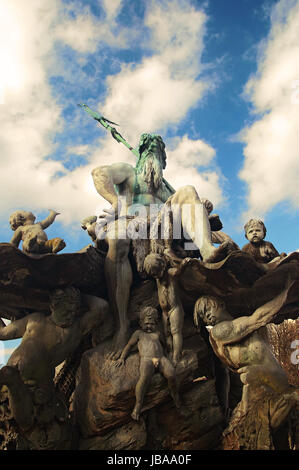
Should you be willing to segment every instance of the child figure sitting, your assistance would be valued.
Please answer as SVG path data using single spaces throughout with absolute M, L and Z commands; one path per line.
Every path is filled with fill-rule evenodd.
M 144 307 L 140 313 L 140 325 L 141 329 L 135 331 L 131 337 L 128 343 L 123 350 L 119 360 L 116 363 L 117 366 L 123 365 L 132 347 L 137 344 L 140 357 L 140 376 L 135 389 L 136 403 L 133 411 L 131 415 L 134 420 L 138 421 L 140 416 L 141 411 L 145 395 L 156 368 L 167 380 L 170 393 L 177 408 L 180 408 L 180 403 L 174 368 L 169 359 L 165 356 L 161 340 L 163 341 L 162 336 L 157 327 L 158 319 L 158 313 L 156 309 L 151 307 Z
M 248 253 L 253 256 L 256 261 L 260 263 L 268 263 L 272 261 L 276 258 L 280 256 L 285 256 L 285 254 L 280 255 L 272 243 L 264 240 L 266 233 L 266 228 L 264 224 L 261 220 L 257 219 L 251 219 L 244 225 L 245 235 L 250 242 L 243 246 L 242 251 Z
M 62 250 L 66 245 L 63 239 L 57 237 L 49 240 L 44 230 L 53 223 L 57 215 L 60 215 L 56 211 L 50 210 L 50 214 L 47 218 L 40 222 L 35 223 L 36 217 L 30 212 L 19 210 L 11 214 L 9 221 L 12 230 L 15 232 L 10 242 L 12 244 L 17 248 L 22 240 L 23 242 L 22 248 L 25 253 L 35 254 L 56 253 Z

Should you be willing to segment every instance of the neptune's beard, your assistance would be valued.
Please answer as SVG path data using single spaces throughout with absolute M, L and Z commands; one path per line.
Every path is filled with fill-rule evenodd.
M 153 153 L 148 153 L 146 157 L 144 165 L 141 174 L 145 183 L 147 184 L 149 192 L 156 190 L 162 187 L 163 175 L 163 169 L 161 160 Z

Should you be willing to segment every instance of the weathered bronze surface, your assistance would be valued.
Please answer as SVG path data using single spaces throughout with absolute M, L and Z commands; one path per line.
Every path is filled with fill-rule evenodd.
M 263 241 L 267 230 L 260 220 L 252 220 L 244 227 L 250 246 L 241 250 L 222 229 L 222 224 L 210 201 L 199 196 L 194 187 L 186 186 L 175 191 L 163 177 L 166 160 L 165 144 L 159 135 L 142 134 L 138 149 L 132 149 L 138 158 L 136 166 L 121 163 L 95 168 L 92 173 L 96 189 L 112 206 L 102 214 L 85 218 L 81 224 L 94 243 L 76 253 L 58 253 L 63 247 L 63 239 L 48 240 L 44 230 L 59 215 L 54 210 L 43 222 L 35 223 L 33 214 L 22 211 L 12 215 L 11 224 L 15 234 L 10 243 L 0 243 L 0 295 L 1 317 L 10 320 L 9 325 L 0 319 L 0 340 L 23 338 L 5 366 L 0 369 L 0 449 L 65 449 L 134 450 L 258 449 L 298 448 L 298 381 L 289 382 L 286 366 L 275 358 L 264 327 L 294 319 L 294 335 L 299 334 L 299 253 L 279 254 L 273 245 Z M 91 115 L 109 130 L 119 142 L 126 142 L 105 118 L 90 111 Z M 136 232 L 148 234 L 155 227 L 158 237 L 136 237 Z M 168 236 L 162 236 L 162 228 L 168 216 L 169 228 Z M 174 237 L 177 222 L 183 230 L 182 236 Z M 159 209 L 152 217 L 151 204 L 159 204 Z M 143 214 L 135 214 L 136 203 L 145 210 Z M 186 204 L 192 208 L 189 217 L 183 212 Z M 186 247 L 187 234 L 193 246 Z M 23 252 L 18 248 L 22 240 Z

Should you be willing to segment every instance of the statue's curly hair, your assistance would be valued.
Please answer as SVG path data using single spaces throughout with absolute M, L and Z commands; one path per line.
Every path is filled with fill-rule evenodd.
M 140 320 L 141 322 L 147 315 L 151 315 L 154 317 L 155 321 L 158 321 L 158 310 L 155 308 L 150 306 L 146 306 L 141 309 L 139 314 Z
M 153 263 L 157 262 L 157 261 L 162 263 L 163 265 L 163 272 L 165 271 L 167 264 L 166 260 L 165 259 L 161 254 L 157 253 L 149 253 L 151 254 L 147 255 L 144 261 L 144 269 L 148 275 L 154 277 L 152 271 L 152 267 Z
M 50 297 L 50 305 L 54 310 L 56 306 L 66 302 L 70 305 L 72 306 L 75 311 L 79 310 L 79 309 L 81 305 L 81 295 L 80 290 L 74 287 L 66 287 L 68 288 L 60 289 L 56 289 L 51 292 Z
M 17 210 L 10 215 L 9 222 L 13 230 L 16 230 L 18 227 L 23 225 L 24 223 L 28 218 L 32 220 L 32 223 L 34 223 L 36 218 L 32 212 L 21 210 Z
M 194 309 L 193 317 L 194 323 L 196 327 L 200 327 L 200 319 L 202 322 L 205 314 L 208 310 L 215 309 L 221 307 L 225 308 L 225 304 L 223 300 L 214 296 L 206 295 L 199 297 L 195 304 Z
M 140 138 L 138 148 L 139 153 L 139 157 L 137 163 L 136 162 L 136 167 L 137 171 L 141 166 L 142 169 L 145 160 L 147 156 L 146 153 L 144 155 L 144 151 L 147 150 L 152 140 L 157 139 L 160 145 L 163 159 L 163 169 L 165 169 L 166 165 L 166 160 L 167 158 L 165 150 L 165 144 L 161 136 L 155 134 L 143 133 Z

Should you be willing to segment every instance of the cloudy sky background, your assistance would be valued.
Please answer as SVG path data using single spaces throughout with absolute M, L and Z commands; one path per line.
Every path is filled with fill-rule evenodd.
M 99 214 L 103 207 L 110 206 L 96 193 L 90 174 L 92 169 L 101 164 L 124 161 L 134 164 L 136 158 L 76 105 L 83 101 L 111 120 L 120 124 L 119 131 L 133 146 L 137 146 L 140 134 L 144 132 L 160 133 L 165 140 L 168 159 L 165 177 L 175 188 L 192 183 L 200 195 L 210 198 L 223 221 L 224 229 L 241 247 L 245 242 L 243 226 L 248 217 L 263 217 L 268 230 L 267 237 L 281 251 L 289 252 L 298 249 L 299 199 L 299 0 L 225 0 L 196 1 L 191 0 L 37 0 L 0 0 L 0 149 L 0 185 L 1 241 L 8 242 L 12 235 L 8 222 L 9 214 L 16 209 L 31 210 L 42 220 L 50 207 L 62 213 L 47 231 L 48 236 L 62 236 L 67 244 L 65 252 L 76 251 L 89 243 L 88 235 L 80 229 L 80 220 L 88 215 Z

